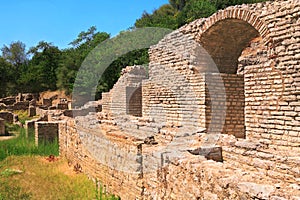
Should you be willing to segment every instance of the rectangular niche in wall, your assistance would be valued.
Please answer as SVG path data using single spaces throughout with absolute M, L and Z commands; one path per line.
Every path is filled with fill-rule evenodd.
M 244 84 L 244 79 L 243 75 L 232 74 L 212 73 L 206 73 L 205 76 L 206 87 L 205 89 L 206 93 L 205 97 L 206 111 L 206 126 L 207 130 L 211 133 L 216 133 L 229 134 L 233 135 L 238 138 L 245 138 L 245 118 L 244 109 L 245 105 Z M 212 110 L 212 100 L 211 95 L 214 95 L 214 110 Z M 221 91 L 223 86 L 224 87 L 226 95 Z M 206 84 L 211 84 L 209 88 L 210 88 L 210 92 Z M 214 120 L 211 119 L 214 117 Z
M 141 86 L 139 87 L 126 87 L 126 114 L 138 117 L 142 117 L 142 88 Z

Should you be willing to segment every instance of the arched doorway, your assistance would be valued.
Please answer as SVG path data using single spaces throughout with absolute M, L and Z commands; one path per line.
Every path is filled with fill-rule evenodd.
M 204 72 L 206 85 L 205 92 L 206 96 L 205 101 L 205 109 L 206 127 L 210 133 L 213 133 L 221 130 L 221 133 L 234 135 L 235 137 L 242 138 L 246 138 L 245 115 L 245 103 L 244 69 L 248 63 L 239 63 L 239 58 L 244 50 L 251 45 L 252 41 L 256 38 L 262 38 L 262 34 L 265 35 L 265 29 L 262 29 L 262 23 L 257 18 L 253 17 L 251 19 L 255 18 L 255 23 L 249 21 L 249 12 L 246 19 L 243 14 L 238 16 L 232 17 L 232 13 L 229 9 L 226 14 L 225 10 L 222 15 L 211 16 L 203 26 L 204 28 L 198 38 L 198 41 L 201 45 L 209 54 L 214 61 L 218 69 L 218 72 L 208 70 Z M 218 89 L 224 85 L 226 95 L 218 95 Z M 224 124 L 221 124 L 222 115 L 225 115 Z M 213 116 L 221 120 L 212 120 Z M 216 94 L 213 100 L 211 94 Z M 258 30 L 263 30 L 263 33 L 262 33 Z M 214 110 L 211 109 L 214 105 Z

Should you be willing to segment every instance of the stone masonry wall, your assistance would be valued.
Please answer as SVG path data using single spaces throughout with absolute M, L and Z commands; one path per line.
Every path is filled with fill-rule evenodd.
M 149 51 L 150 60 L 149 67 L 149 80 L 143 82 L 143 116 L 153 118 L 157 121 L 184 127 L 195 128 L 205 126 L 205 85 L 203 75 L 198 73 L 200 69 L 195 66 L 190 60 L 189 54 L 186 54 L 186 49 L 197 49 L 199 45 L 189 38 L 177 31 L 170 34 L 157 45 L 152 47 Z M 199 48 L 199 52 L 202 53 L 204 58 L 198 61 L 203 65 L 210 64 L 203 49 Z
M 35 122 L 35 141 L 36 145 L 37 145 L 44 142 L 52 142 L 56 140 L 54 139 L 58 139 L 58 123 L 56 122 Z
M 5 120 L 1 118 L 0 119 L 0 136 L 3 135 L 5 135 Z
M 126 102 L 128 102 L 128 109 L 127 114 L 138 117 L 142 117 L 142 89 L 141 87 L 137 88 L 136 87 L 132 88 L 127 86 L 126 91 L 127 94 L 131 94 L 131 96 L 128 96 Z
M 210 88 L 206 87 L 206 109 L 206 127 L 209 133 L 216 133 L 231 134 L 239 138 L 245 138 L 244 121 L 245 121 L 244 116 L 245 101 L 244 90 L 244 79 L 243 75 L 229 74 L 205 74 L 205 81 L 206 83 L 210 82 Z M 225 87 L 225 94 L 219 91 L 221 87 Z M 211 97 L 212 94 L 213 100 Z
M 136 90 L 140 90 L 141 85 L 143 80 L 147 78 L 147 74 L 145 68 L 142 66 L 131 66 L 124 69 L 123 70 L 123 75 L 114 86 L 112 90 L 108 93 L 103 93 L 102 95 L 103 107 L 103 112 L 116 116 L 130 114 L 128 113 L 133 111 L 128 109 L 130 108 L 134 108 L 130 105 L 130 101 L 131 97 L 138 98 L 133 95 L 140 94 L 141 96 L 141 93 L 135 93 Z M 137 113 L 141 113 L 141 111 L 137 111 Z M 134 100 L 132 103 L 135 102 Z
M 281 0 L 255 4 L 234 6 L 218 12 L 207 18 L 197 20 L 169 34 L 157 44 L 150 48 L 149 79 L 140 78 L 137 85 L 128 85 L 128 74 L 122 77 L 111 92 L 103 95 L 103 111 L 101 120 L 91 120 L 87 116 L 81 120 L 69 119 L 60 126 L 60 152 L 67 157 L 70 161 L 92 177 L 100 179 L 110 192 L 120 195 L 122 199 L 245 199 L 297 200 L 300 195 L 300 167 L 300 128 L 299 104 L 300 78 L 299 68 L 300 56 L 300 4 L 299 0 Z M 223 131 L 229 134 L 209 134 L 210 128 L 205 131 L 211 115 L 220 121 L 220 114 L 210 113 L 209 102 L 213 95 L 206 94 L 209 89 L 216 91 L 216 98 L 227 97 L 223 104 L 227 106 Z M 123 118 L 127 113 L 128 100 L 125 89 L 142 86 L 142 117 Z M 213 146 L 222 147 L 223 162 L 208 160 L 200 152 L 202 146 Z M 126 166 L 137 173 L 126 172 Z M 211 101 L 217 106 L 222 104 L 218 101 Z M 211 76 L 212 73 L 221 73 L 221 76 Z M 155 160 L 146 166 L 146 160 Z M 138 137 L 146 132 L 146 138 Z M 144 170 L 152 166 L 149 172 Z M 121 124 L 130 128 L 117 126 Z
M 0 114 L 0 118 L 4 119 L 6 123 L 8 123 L 12 124 L 14 121 L 14 114 L 11 112 L 1 111 Z
M 142 199 L 142 181 L 141 183 L 142 176 L 139 157 L 140 151 L 140 146 L 129 141 L 128 142 L 120 137 L 119 141 L 113 140 L 109 140 L 110 136 L 105 134 L 105 132 L 101 132 L 99 128 L 95 128 L 89 127 L 89 122 L 95 119 L 83 119 L 83 123 L 77 123 L 75 119 L 69 118 L 65 121 L 60 122 L 59 127 L 59 139 L 60 155 L 68 158 L 70 164 L 76 167 L 95 180 L 96 179 L 100 180 L 104 186 L 106 191 L 122 197 L 122 199 Z M 132 166 L 135 168 L 126 169 L 127 166 Z M 135 173 L 130 173 L 127 171 L 135 171 Z M 94 151 L 94 155 L 90 153 Z
M 269 2 L 247 5 L 243 5 L 232 7 L 219 11 L 207 19 L 200 19 L 193 22 L 168 35 L 156 45 L 150 48 L 150 79 L 160 73 L 155 73 L 151 74 L 155 69 L 167 66 L 174 69 L 185 68 L 180 74 L 184 76 L 192 69 L 200 73 L 212 71 L 216 69 L 207 60 L 203 59 L 203 53 L 200 47 L 196 47 L 192 41 L 194 41 L 201 45 L 209 54 L 214 62 L 219 72 L 232 73 L 236 73 L 238 69 L 238 59 L 244 49 L 248 46 L 252 39 L 260 36 L 262 39 L 262 47 L 253 52 L 252 58 L 252 62 L 245 62 L 243 66 L 245 77 L 245 105 L 246 137 L 260 139 L 275 148 L 299 150 L 298 111 L 298 100 L 297 96 L 298 90 L 297 67 L 299 64 L 299 16 L 299 1 L 295 0 L 288 1 L 281 1 Z M 177 83 L 177 78 L 169 79 L 169 83 Z M 202 65 L 203 61 L 207 61 L 205 66 Z M 179 36 L 181 32 L 185 37 Z M 177 48 L 173 48 L 175 44 Z
M 273 10 L 269 13 L 262 13 L 261 17 L 265 19 L 265 23 L 268 24 L 269 30 L 274 43 L 274 48 L 271 55 L 269 55 L 269 59 L 263 59 L 257 60 L 257 56 L 262 55 L 267 53 L 266 48 L 254 46 L 250 49 L 259 49 L 256 53 L 246 56 L 246 58 L 250 64 L 245 67 L 245 89 L 246 105 L 245 109 L 246 123 L 246 133 L 248 137 L 258 139 L 262 142 L 270 147 L 279 150 L 284 150 L 300 152 L 299 122 L 299 99 L 298 95 L 299 91 L 299 74 L 298 70 L 300 62 L 300 53 L 299 49 L 300 41 L 300 22 L 299 18 L 300 14 L 300 10 L 299 1 L 286 1 L 279 4 L 274 3 Z

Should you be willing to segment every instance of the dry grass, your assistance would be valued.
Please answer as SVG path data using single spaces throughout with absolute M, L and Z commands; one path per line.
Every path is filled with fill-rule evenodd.
M 16 199 L 25 199 L 48 200 L 67 199 L 65 200 L 74 199 L 82 200 L 87 199 L 96 199 L 96 195 L 95 184 L 83 174 L 76 174 L 68 165 L 66 160 L 59 158 L 54 162 L 47 161 L 45 157 L 37 156 L 11 156 L 0 162 L 0 199 L 7 199 L 11 200 Z M 100 199 L 114 199 L 112 198 L 102 198 Z
M 13 156 L 2 161 L 0 171 L 3 174 L 0 178 L 0 182 L 5 182 L 12 188 L 16 186 L 20 187 L 23 193 L 28 193 L 31 197 L 30 199 L 74 199 L 93 199 L 95 195 L 94 185 L 84 174 L 76 174 L 68 166 L 66 161 L 60 159 L 55 162 L 49 162 L 44 157 L 34 156 L 23 156 L 19 157 Z M 5 177 L 5 172 L 9 169 L 12 171 L 21 171 L 21 173 L 13 174 Z M 6 192 L 0 190 L 0 193 Z

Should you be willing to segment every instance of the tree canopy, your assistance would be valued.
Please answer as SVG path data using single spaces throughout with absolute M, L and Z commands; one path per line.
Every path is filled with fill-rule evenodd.
M 229 6 L 241 4 L 246 3 L 255 3 L 264 1 L 266 0 L 169 0 L 169 4 L 164 5 L 157 9 L 152 14 L 145 12 L 142 14 L 141 18 L 137 19 L 135 23 L 135 27 L 141 28 L 142 27 L 163 27 L 165 28 L 176 29 L 187 23 L 199 18 L 204 18 L 209 16 L 218 10 L 223 9 Z

